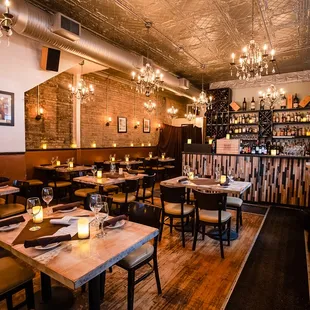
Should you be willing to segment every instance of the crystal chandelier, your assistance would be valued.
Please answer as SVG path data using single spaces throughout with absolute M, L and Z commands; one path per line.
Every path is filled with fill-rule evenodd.
M 259 80 L 264 72 L 267 76 L 269 72 L 269 67 L 268 63 L 270 62 L 272 67 L 272 74 L 276 73 L 275 72 L 275 51 L 273 48 L 268 54 L 268 48 L 267 44 L 264 44 L 262 52 L 259 46 L 254 39 L 254 0 L 252 0 L 252 33 L 250 43 L 242 49 L 242 53 L 239 59 L 239 62 L 235 63 L 235 55 L 236 54 L 232 53 L 232 60 L 230 64 L 231 72 L 231 76 L 233 76 L 233 69 L 235 68 L 236 73 L 236 77 L 240 80 L 244 80 L 249 81 L 251 77 L 255 79 L 258 78 Z
M 200 108 L 205 106 L 207 110 L 213 109 L 212 108 L 212 102 L 213 98 L 210 94 L 208 97 L 206 93 L 204 90 L 204 85 L 203 72 L 202 75 L 202 90 L 197 100 L 194 96 L 193 99 L 194 103 L 196 107 L 196 108 Z M 205 65 L 202 65 L 201 68 L 204 69 L 205 67 Z
M 163 75 L 160 71 L 159 69 L 155 70 L 150 63 L 149 58 L 149 29 L 151 28 L 152 24 L 151 22 L 146 22 L 145 25 L 147 29 L 148 35 L 147 62 L 145 66 L 140 69 L 140 73 L 138 75 L 133 70 L 131 78 L 135 85 L 136 91 L 141 94 L 143 94 L 143 93 L 148 97 L 153 93 L 157 92 L 161 90 L 165 90 L 163 88 L 164 81 L 163 80 Z
M 188 113 L 184 115 L 187 120 L 190 121 L 194 120 L 196 117 L 196 115 L 191 112 Z
M 146 111 L 150 113 L 154 111 L 156 107 L 156 103 L 154 101 L 150 100 L 149 101 L 144 103 L 144 108 L 145 106 Z
M 177 117 L 178 109 L 174 108 L 174 106 L 173 106 L 167 110 L 168 115 L 172 118 L 176 118 Z
M 13 16 L 10 12 L 9 9 L 10 5 L 10 1 L 9 0 L 5 0 L 5 3 L 6 11 L 2 14 L 2 18 L 0 18 L 0 39 L 3 35 L 3 32 L 6 32 L 6 36 L 9 38 L 13 33 L 12 29 L 13 23 Z
M 278 91 L 274 85 L 272 83 L 269 88 L 265 91 L 267 92 L 259 91 L 259 98 L 263 99 L 265 102 L 265 99 L 270 106 L 271 109 L 275 108 L 274 107 L 274 105 L 285 93 L 284 89 L 282 88 Z
M 94 95 L 94 89 L 93 85 L 90 84 L 88 87 L 85 81 L 84 81 L 82 77 L 83 73 L 83 68 L 84 62 L 83 60 L 80 64 L 81 68 L 81 76 L 79 81 L 75 87 L 70 84 L 69 85 L 69 89 L 71 93 L 71 97 L 74 97 L 82 102 L 89 97 Z

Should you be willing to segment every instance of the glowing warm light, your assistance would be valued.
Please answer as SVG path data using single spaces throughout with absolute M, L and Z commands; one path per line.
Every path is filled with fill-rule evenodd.
M 191 144 L 192 143 L 192 139 L 187 139 L 187 144 Z
M 78 238 L 81 239 L 85 239 L 89 237 L 89 222 L 87 218 L 80 218 L 78 221 Z
M 224 184 L 226 181 L 226 175 L 221 175 L 220 182 L 222 184 Z
M 100 179 L 102 178 L 102 170 L 98 170 L 97 173 L 97 178 Z
M 47 149 L 47 144 L 45 143 L 42 144 L 42 149 Z
M 42 206 L 34 206 L 32 209 L 32 213 L 34 214 L 33 219 L 33 223 L 34 223 L 38 224 L 43 222 L 43 210 Z

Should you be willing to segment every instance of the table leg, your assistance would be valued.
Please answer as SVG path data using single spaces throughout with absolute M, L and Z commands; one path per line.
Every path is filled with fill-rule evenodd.
M 100 275 L 97 276 L 89 281 L 89 310 L 100 310 L 100 299 L 101 301 L 100 294 L 100 286 L 101 288 L 100 279 Z
M 41 272 L 41 291 L 42 299 L 43 303 L 46 303 L 51 299 L 52 295 L 51 282 L 51 278 L 47 275 Z

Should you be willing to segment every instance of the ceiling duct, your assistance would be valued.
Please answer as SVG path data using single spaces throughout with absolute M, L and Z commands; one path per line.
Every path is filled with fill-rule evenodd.
M 129 52 L 113 45 L 105 41 L 101 38 L 87 30 L 82 28 L 80 34 L 80 39 L 75 42 L 69 40 L 56 34 L 51 31 L 54 16 L 30 4 L 23 0 L 17 0 L 12 3 L 10 11 L 14 16 L 14 24 L 13 28 L 17 33 L 50 45 L 56 48 L 72 53 L 85 59 L 114 69 L 126 73 L 129 77 L 131 73 L 141 62 L 141 56 Z M 164 88 L 177 94 L 191 99 L 193 96 L 197 96 L 199 92 L 196 88 L 192 87 L 188 91 L 182 90 L 179 86 L 179 79 L 169 73 L 165 73 L 164 82 Z M 0 10 L 4 10 L 4 5 L 0 3 Z
M 179 87 L 182 89 L 188 90 L 190 87 L 190 83 L 187 79 L 183 78 L 180 78 L 179 81 Z

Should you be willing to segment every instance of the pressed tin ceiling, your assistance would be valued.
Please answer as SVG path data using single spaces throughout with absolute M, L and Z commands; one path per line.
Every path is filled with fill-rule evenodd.
M 205 82 L 213 82 L 231 79 L 229 62 L 231 53 L 235 52 L 238 57 L 243 46 L 249 43 L 251 36 L 251 0 L 125 0 L 27 0 L 31 3 L 51 12 L 60 12 L 78 21 L 86 28 L 100 35 L 105 39 L 114 44 L 141 55 L 146 55 L 147 43 L 147 32 L 143 22 L 150 21 L 154 24 L 150 31 L 150 58 L 165 70 L 188 79 L 195 85 L 200 87 L 201 75 L 200 65 L 206 64 L 205 75 Z M 265 43 L 276 50 L 277 68 L 277 73 L 283 73 L 310 69 L 310 37 L 309 33 L 310 19 L 310 0 L 255 0 L 255 10 L 254 39 L 261 44 Z

